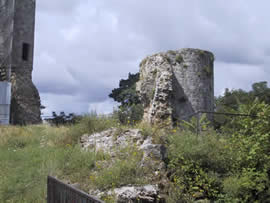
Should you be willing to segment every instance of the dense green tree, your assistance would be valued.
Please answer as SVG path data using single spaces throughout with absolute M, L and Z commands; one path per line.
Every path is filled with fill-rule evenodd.
M 270 104 L 270 88 L 268 88 L 267 83 L 266 81 L 262 81 L 264 82 L 254 83 L 252 86 L 252 92 L 251 90 L 252 97 L 257 98 L 258 98 L 259 101 L 264 102 L 267 104 Z
M 132 104 L 136 104 L 140 103 L 138 95 L 136 93 L 136 83 L 139 79 L 139 73 L 133 74 L 129 73 L 128 78 L 129 79 L 121 79 L 119 83 L 119 87 L 114 89 L 113 89 L 111 94 L 109 94 L 109 97 L 113 98 L 116 101 L 122 104 L 120 105 L 122 106 L 131 106 Z
M 141 120 L 143 113 L 143 108 L 140 102 L 139 96 L 137 95 L 136 90 L 136 84 L 139 80 L 139 73 L 133 74 L 129 73 L 128 78 L 129 79 L 121 79 L 119 83 L 119 87 L 114 89 L 113 89 L 111 94 L 109 94 L 109 97 L 113 98 L 114 100 L 120 103 L 119 109 L 117 113 L 119 118 L 120 122 L 126 124 L 128 123 L 133 124 L 136 122 Z
M 252 90 L 250 91 L 245 91 L 241 89 L 234 90 L 230 90 L 226 88 L 223 96 L 219 96 L 216 100 L 216 109 L 217 111 L 226 110 L 230 110 L 228 111 L 234 110 L 238 110 L 240 104 L 248 104 L 254 102 L 255 99 L 257 99 L 261 102 L 265 102 L 266 104 L 270 104 L 270 89 L 267 85 L 267 81 L 261 81 L 263 82 L 254 83 L 252 86 Z
M 267 81 L 263 81 L 261 82 L 253 83 L 251 91 L 245 91 L 241 89 L 234 90 L 230 90 L 226 88 L 225 91 L 224 95 L 218 97 L 215 101 L 216 109 L 215 111 L 219 113 L 239 113 L 239 108 L 241 104 L 250 104 L 254 103 L 255 99 L 261 102 L 265 102 L 266 104 L 270 104 L 270 89 L 267 85 Z M 214 118 L 214 124 L 215 128 L 219 128 L 229 123 L 229 122 L 232 118 L 231 116 L 219 115 L 215 115 Z
M 53 125 L 59 126 L 62 125 L 69 125 L 74 124 L 81 120 L 82 117 L 74 114 L 75 113 L 71 113 L 67 115 L 66 116 L 65 112 L 60 112 L 59 116 L 56 112 L 52 112 L 52 118 L 50 118 L 44 119 L 48 122 Z

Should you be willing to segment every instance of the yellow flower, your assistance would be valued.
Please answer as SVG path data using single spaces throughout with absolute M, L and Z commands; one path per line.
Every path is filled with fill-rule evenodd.
M 90 177 L 89 175 L 89 179 L 92 181 L 96 180 L 95 179 L 95 177 L 91 175 Z

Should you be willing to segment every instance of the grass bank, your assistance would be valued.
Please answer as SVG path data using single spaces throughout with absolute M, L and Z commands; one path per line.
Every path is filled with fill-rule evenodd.
M 174 129 L 167 129 L 156 126 L 151 127 L 143 124 L 135 126 L 122 126 L 112 118 L 98 118 L 94 116 L 87 116 L 78 124 L 71 126 L 54 127 L 46 125 L 20 127 L 8 126 L 0 126 L 0 202 L 21 202 L 34 203 L 45 202 L 46 192 L 46 179 L 48 174 L 73 183 L 79 183 L 81 188 L 87 192 L 91 189 L 110 189 L 129 184 L 145 184 L 150 171 L 141 170 L 139 164 L 142 153 L 132 146 L 123 149 L 126 156 L 117 156 L 112 160 L 110 155 L 103 152 L 89 152 L 81 150 L 77 140 L 82 134 L 98 132 L 113 127 L 118 127 L 120 131 L 129 127 L 140 128 L 145 137 L 152 136 L 155 142 L 166 144 L 168 151 L 167 170 L 162 176 L 167 178 L 162 191 L 168 202 L 193 202 L 197 200 L 209 200 L 217 202 L 270 202 L 270 157 L 269 153 L 270 145 L 270 106 L 263 103 L 255 103 L 250 106 L 241 106 L 241 113 L 256 115 L 258 116 L 253 118 L 247 117 L 232 120 L 228 126 L 223 126 L 219 133 L 202 123 L 204 130 L 198 137 L 189 124 L 187 130 Z M 113 202 L 113 198 L 103 197 L 109 202 Z M 230 133 L 233 125 L 234 132 Z

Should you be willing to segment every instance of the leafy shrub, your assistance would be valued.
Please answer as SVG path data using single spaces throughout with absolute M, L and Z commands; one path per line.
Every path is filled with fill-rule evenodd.
M 177 54 L 176 56 L 176 60 L 175 58 L 176 62 L 180 63 L 179 64 L 183 62 L 183 58 L 181 54 Z
M 237 151 L 238 155 L 235 164 L 234 176 L 225 180 L 224 185 L 225 190 L 230 191 L 228 183 L 233 182 L 236 187 L 234 193 L 229 193 L 231 197 L 239 199 L 242 201 L 247 201 L 251 202 L 258 201 L 262 201 L 270 195 L 269 191 L 270 187 L 269 183 L 270 165 L 270 156 L 269 152 L 270 146 L 270 105 L 256 101 L 253 104 L 241 105 L 239 107 L 240 112 L 251 115 L 256 115 L 256 117 L 243 117 L 232 120 L 231 124 L 235 127 L 236 131 L 232 134 L 231 141 L 232 146 Z
M 239 109 L 238 113 L 242 114 L 255 115 L 255 116 L 236 117 L 226 121 L 226 125 L 221 128 L 222 132 L 218 134 L 211 130 L 207 132 L 202 131 L 199 136 L 195 136 L 196 119 L 182 124 L 184 130 L 169 136 L 169 166 L 171 173 L 171 179 L 173 183 L 171 191 L 179 190 L 170 196 L 184 200 L 206 198 L 223 202 L 266 202 L 270 200 L 270 187 L 269 183 L 270 167 L 270 156 L 269 152 L 270 146 L 270 105 L 256 101 L 251 104 L 239 105 Z M 207 123 L 202 126 L 207 130 Z
M 120 120 L 121 124 L 128 125 L 133 125 L 141 121 L 143 116 L 143 106 L 140 104 L 134 104 L 130 106 L 120 106 L 118 112 L 117 111 L 119 122 Z
M 121 187 L 121 186 L 131 184 L 140 184 L 145 183 L 144 172 L 140 166 L 143 153 L 134 146 L 129 146 L 122 149 L 118 155 L 117 153 L 117 159 L 114 160 L 109 167 L 105 167 L 99 162 L 96 163 L 96 167 L 97 173 L 92 174 L 89 178 L 93 186 L 101 189 Z
M 194 198 L 200 198 L 217 199 L 219 194 L 222 192 L 222 181 L 221 177 L 231 171 L 232 163 L 235 158 L 233 152 L 229 149 L 228 142 L 224 139 L 219 137 L 213 132 L 207 132 L 199 136 L 189 131 L 182 131 L 180 136 L 178 133 L 169 136 L 169 168 L 171 172 L 171 179 L 174 183 L 174 186 L 178 188 L 181 192 Z
M 267 202 L 270 200 L 270 193 L 268 188 L 269 182 L 268 175 L 266 172 L 262 172 L 258 171 L 255 169 L 243 169 L 242 173 L 238 175 L 234 176 L 230 176 L 224 180 L 224 191 L 230 199 L 234 199 L 243 202 L 254 202 L 259 200 Z

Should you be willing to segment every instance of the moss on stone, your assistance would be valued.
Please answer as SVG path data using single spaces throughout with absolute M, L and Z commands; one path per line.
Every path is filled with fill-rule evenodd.
M 153 101 L 155 93 L 155 88 L 153 88 L 151 92 L 151 98 Z
M 204 72 L 205 70 L 206 74 L 210 76 L 212 73 L 212 71 L 210 67 L 209 66 L 205 66 L 207 67 L 204 67 Z
M 201 72 L 197 72 L 196 75 L 199 77 L 201 77 Z
M 173 55 L 176 55 L 178 53 L 176 51 L 170 50 L 166 53 Z
M 169 56 L 165 55 L 163 56 L 166 61 L 170 64 L 171 64 L 171 58 Z
M 148 58 L 144 58 L 141 62 L 139 66 L 141 67 L 145 65 L 147 61 Z
M 157 74 L 157 69 L 154 69 L 152 73 L 155 78 Z
M 202 57 L 205 53 L 205 51 L 201 50 L 199 50 L 200 57 L 201 55 Z
M 179 64 L 183 62 L 183 58 L 181 54 L 177 54 L 175 59 L 177 63 L 178 61 Z
M 213 55 L 211 55 L 211 61 L 214 62 L 215 58 L 215 56 Z

